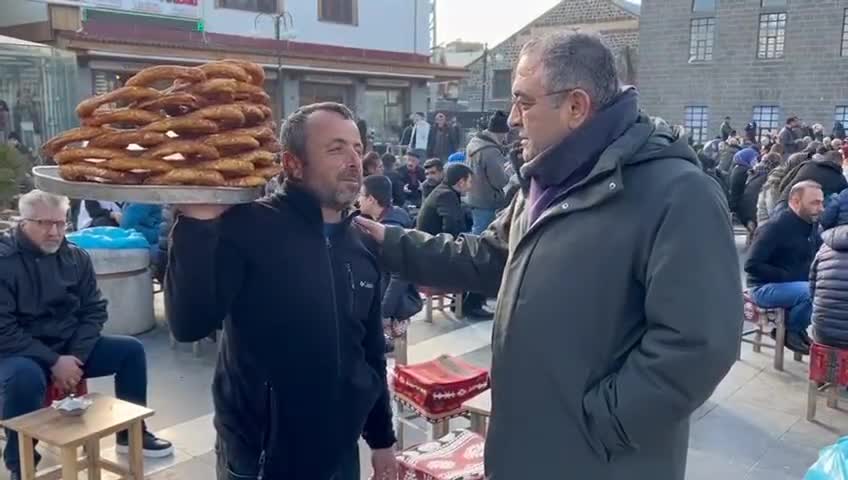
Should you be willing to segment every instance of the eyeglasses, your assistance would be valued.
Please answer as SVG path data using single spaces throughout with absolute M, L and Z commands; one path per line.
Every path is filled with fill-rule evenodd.
M 23 221 L 31 222 L 35 224 L 40 228 L 47 230 L 51 230 L 54 226 L 57 230 L 65 230 L 67 227 L 67 222 L 63 220 L 58 221 L 39 219 L 24 218 Z
M 539 103 L 539 99 L 567 93 L 575 90 L 578 88 L 567 88 L 564 89 L 546 93 L 537 98 L 531 99 L 523 98 L 519 96 L 514 96 L 512 100 L 511 110 L 517 107 L 520 113 L 524 114 Z

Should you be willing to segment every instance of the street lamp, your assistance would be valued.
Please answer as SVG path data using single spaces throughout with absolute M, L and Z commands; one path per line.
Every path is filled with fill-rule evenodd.
M 282 47 L 281 40 L 288 40 L 294 36 L 291 32 L 294 26 L 293 16 L 287 11 L 283 11 L 275 14 L 263 13 L 257 14 L 254 21 L 254 29 L 258 31 L 258 23 L 261 17 L 267 17 L 274 22 L 277 54 L 276 89 L 274 110 L 278 119 L 282 119 L 283 89 L 282 62 Z

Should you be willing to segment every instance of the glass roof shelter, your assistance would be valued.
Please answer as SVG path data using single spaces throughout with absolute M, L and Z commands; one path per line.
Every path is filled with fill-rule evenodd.
M 58 133 L 79 125 L 74 113 L 77 97 L 77 84 L 76 57 L 71 53 L 40 44 L 0 35 L 0 142 L 5 142 L 12 133 L 16 132 L 24 144 L 36 154 L 41 144 Z

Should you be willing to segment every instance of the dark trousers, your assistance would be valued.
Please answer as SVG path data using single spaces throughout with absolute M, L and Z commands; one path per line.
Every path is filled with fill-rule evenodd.
M 219 437 L 216 443 L 217 467 L 217 480 L 258 480 L 259 474 L 258 455 L 250 455 L 250 458 L 234 458 L 234 452 L 228 450 L 224 446 L 223 440 Z M 340 467 L 331 480 L 360 480 L 359 445 L 355 445 L 350 451 L 343 456 Z M 265 475 L 265 480 L 276 480 L 269 478 Z
M 133 337 L 104 335 L 98 341 L 83 368 L 85 378 L 94 378 L 115 375 L 115 397 L 139 405 L 146 405 L 147 374 L 145 353 L 143 344 Z M 16 356 L 0 359 L 0 409 L 4 420 L 35 411 L 42 408 L 48 384 L 49 372 L 31 358 Z M 6 429 L 7 442 L 4 452 L 5 465 L 11 471 L 19 472 L 19 450 L 17 433 Z

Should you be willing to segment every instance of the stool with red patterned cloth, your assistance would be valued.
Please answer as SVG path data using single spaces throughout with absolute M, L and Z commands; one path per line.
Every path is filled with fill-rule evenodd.
M 450 419 L 462 415 L 465 411 L 462 405 L 465 401 L 475 396 L 489 388 L 489 375 L 487 370 L 477 367 L 457 358 L 448 356 L 441 356 L 432 361 L 406 366 L 396 365 L 390 377 L 393 398 L 398 405 L 397 428 L 398 445 L 403 446 L 403 426 L 409 419 L 400 414 L 406 406 L 416 414 L 433 424 L 432 433 L 433 438 L 439 438 L 448 432 Z
M 54 383 L 50 385 L 49 384 L 45 397 L 43 406 L 47 407 L 52 405 L 53 401 L 63 399 L 69 395 L 60 387 Z M 86 380 L 82 379 L 77 385 L 73 393 L 76 396 L 82 396 L 88 393 Z
M 452 305 L 455 309 L 455 313 L 458 318 L 463 318 L 462 304 L 463 292 L 451 293 L 438 289 L 430 287 L 418 287 L 419 291 L 425 297 L 425 320 L 430 323 L 433 323 L 433 311 L 439 311 L 443 313 L 449 310 Z M 449 300 L 446 305 L 445 299 Z
M 839 388 L 848 386 L 848 351 L 814 342 L 810 350 L 810 360 L 807 411 L 806 417 L 809 422 L 814 420 L 817 404 L 818 393 L 827 393 L 827 406 L 834 409 L 838 407 Z
M 763 347 L 774 349 L 775 353 L 773 365 L 776 370 L 783 371 L 784 367 L 784 354 L 786 330 L 785 326 L 786 310 L 781 308 L 767 308 L 759 306 L 755 303 L 748 290 L 744 290 L 743 295 L 744 303 L 741 342 L 749 343 L 753 345 L 753 351 L 759 353 Z M 775 339 L 773 344 L 763 342 L 763 335 L 770 336 L 770 328 L 775 328 Z M 803 361 L 800 353 L 794 352 L 794 360 Z M 754 328 L 745 329 L 744 321 L 754 324 Z M 737 358 L 741 360 L 741 343 Z M 753 334 L 753 340 L 745 337 Z
M 398 459 L 399 480 L 484 480 L 484 465 L 483 461 L 484 447 L 484 438 L 478 434 L 465 430 L 456 430 L 432 442 L 425 443 L 400 453 Z

